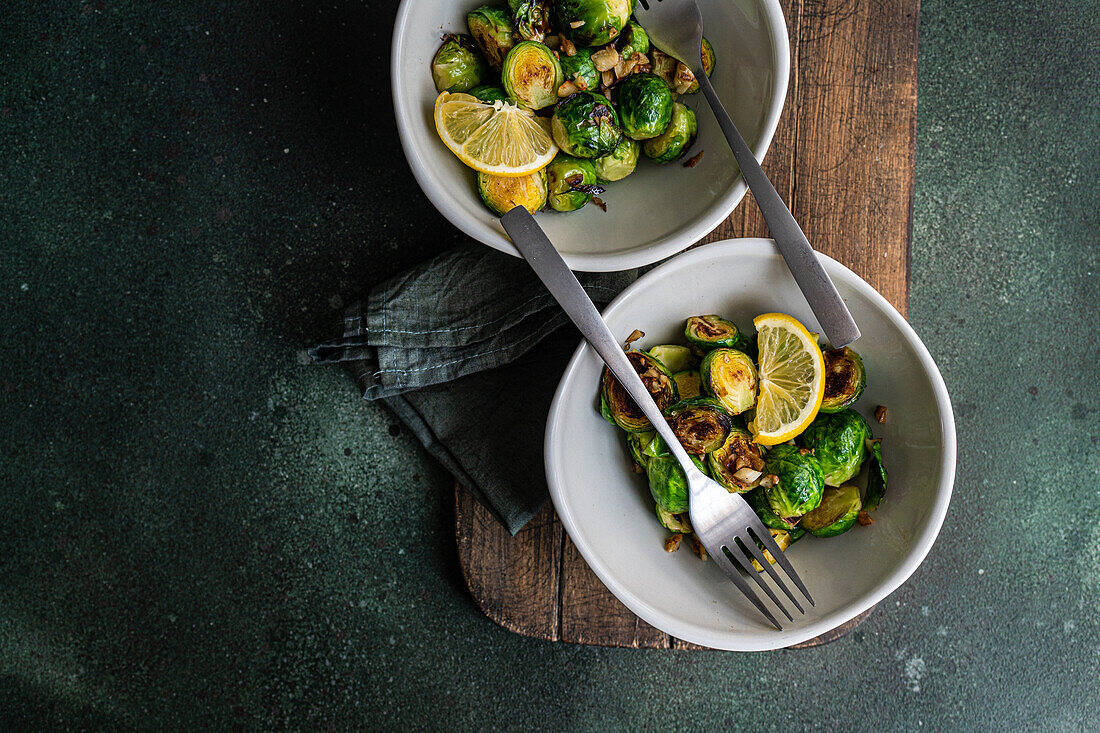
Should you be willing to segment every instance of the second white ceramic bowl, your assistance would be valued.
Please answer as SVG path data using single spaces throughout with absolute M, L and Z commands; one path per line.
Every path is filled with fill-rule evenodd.
M 747 190 L 729 149 L 701 93 L 681 99 L 698 114 L 699 138 L 692 150 L 706 153 L 695 168 L 685 168 L 678 162 L 661 166 L 642 159 L 634 175 L 608 186 L 602 197 L 609 207 L 606 213 L 591 205 L 572 213 L 545 212 L 537 219 L 574 271 L 616 271 L 653 263 L 685 249 L 713 230 L 732 212 Z M 395 23 L 391 55 L 391 76 L 395 114 L 403 149 L 417 181 L 429 199 L 448 220 L 470 236 L 501 251 L 518 255 L 495 216 L 483 206 L 476 192 L 475 173 L 463 165 L 436 136 L 432 108 L 437 95 L 429 68 L 443 32 L 466 32 L 465 14 L 481 3 L 476 0 L 441 4 L 438 0 L 402 0 Z M 758 159 L 762 160 L 775 132 L 787 92 L 790 52 L 786 25 L 778 0 L 699 0 L 705 33 L 716 49 L 717 63 L 711 80 L 730 114 Z

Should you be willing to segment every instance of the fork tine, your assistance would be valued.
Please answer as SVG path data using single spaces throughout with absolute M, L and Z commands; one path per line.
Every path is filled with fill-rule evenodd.
M 769 575 L 778 587 L 782 590 L 795 606 L 799 612 L 804 614 L 805 611 L 797 599 L 788 588 L 774 568 L 751 538 L 747 541 L 742 538 L 745 553 L 751 555 Z M 755 577 L 759 574 L 753 569 L 749 570 Z
M 722 555 L 712 554 L 715 563 L 738 588 L 774 626 L 778 631 L 783 631 L 783 628 L 744 579 L 730 560 L 723 553 Z
M 812 607 L 816 607 L 816 603 L 789 561 L 761 522 L 757 519 L 749 525 L 749 529 L 769 551 L 790 578 L 807 599 Z M 773 573 L 773 579 L 777 576 Z
M 723 552 L 728 553 L 729 557 L 741 567 L 757 584 L 790 621 L 794 621 L 792 616 L 772 590 L 760 577 L 759 575 L 745 558 L 739 544 L 744 544 L 745 540 L 737 537 L 738 541 L 731 546 L 723 547 Z

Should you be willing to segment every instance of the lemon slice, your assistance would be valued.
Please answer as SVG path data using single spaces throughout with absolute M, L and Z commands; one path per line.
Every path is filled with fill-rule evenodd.
M 791 316 L 779 313 L 770 313 L 759 316 L 753 320 L 758 333 L 759 394 L 755 415 L 749 427 L 755 435 L 754 442 L 765 445 L 774 445 L 787 441 L 804 431 L 817 415 L 824 393 L 824 360 L 816 339 L 802 324 Z
M 482 173 L 506 177 L 517 177 L 529 175 L 542 169 L 553 159 L 558 150 L 553 141 L 547 120 L 536 116 L 530 111 L 502 101 L 483 103 L 472 95 L 444 92 L 437 97 L 434 109 L 434 117 L 437 133 L 450 150 L 455 153 L 464 164 Z

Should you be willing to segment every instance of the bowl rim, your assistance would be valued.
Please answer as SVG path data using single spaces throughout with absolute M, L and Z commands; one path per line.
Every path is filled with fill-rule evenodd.
M 852 270 L 827 255 L 817 253 L 829 275 L 842 279 L 886 315 L 914 351 L 931 384 L 943 434 L 943 455 L 937 479 L 935 500 L 924 528 L 914 539 L 913 548 L 893 573 L 880 585 L 819 620 L 804 627 L 776 632 L 761 626 L 762 632 L 715 632 L 702 629 L 670 617 L 650 606 L 611 575 L 581 537 L 565 495 L 563 481 L 553 460 L 555 444 L 565 417 L 563 404 L 566 386 L 585 358 L 599 358 L 583 339 L 568 363 L 557 386 L 547 419 L 544 441 L 544 462 L 551 498 L 565 530 L 586 562 L 610 591 L 634 613 L 651 625 L 685 641 L 717 649 L 737 651 L 764 651 L 787 647 L 812 639 L 837 627 L 876 605 L 902 585 L 923 562 L 940 532 L 952 494 L 957 452 L 955 424 L 949 396 L 942 375 L 924 344 L 906 320 L 884 297 Z M 653 269 L 622 291 L 603 311 L 604 318 L 611 317 L 636 291 L 650 287 L 667 273 L 718 257 L 768 255 L 781 258 L 773 240 L 756 238 L 723 240 L 688 251 Z
M 409 87 L 402 81 L 401 66 L 413 4 L 422 0 L 402 0 L 397 12 L 391 39 L 390 73 L 393 108 L 401 146 L 416 181 L 429 200 L 449 222 L 469 236 L 497 250 L 516 257 L 520 256 L 501 226 L 491 227 L 476 218 L 466 208 L 451 201 L 443 184 L 439 181 L 414 143 L 411 126 L 418 117 L 408 113 L 413 104 Z M 648 247 L 619 253 L 596 253 L 562 254 L 571 270 L 587 272 L 612 272 L 648 265 L 679 253 L 714 230 L 736 209 L 748 190 L 744 177 L 740 173 L 728 191 L 713 204 L 707 212 L 675 233 Z M 774 53 L 776 83 L 774 95 L 765 115 L 763 133 L 753 148 L 754 157 L 762 163 L 774 137 L 788 95 L 790 70 L 790 44 L 785 17 L 778 0 L 759 0 L 766 18 Z

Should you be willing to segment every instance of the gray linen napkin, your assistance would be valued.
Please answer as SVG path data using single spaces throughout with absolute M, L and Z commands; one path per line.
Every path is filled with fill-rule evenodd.
M 307 350 L 313 363 L 347 362 L 366 399 L 382 399 L 417 436 L 426 448 L 514 534 L 537 512 L 547 499 L 542 446 L 545 420 L 557 381 L 580 335 L 571 327 L 559 330 L 569 320 L 525 262 L 472 242 L 458 247 L 374 287 L 364 303 L 357 303 L 345 312 L 342 337 Z M 577 273 L 582 285 L 597 304 L 607 303 L 638 276 L 636 270 L 614 273 Z

